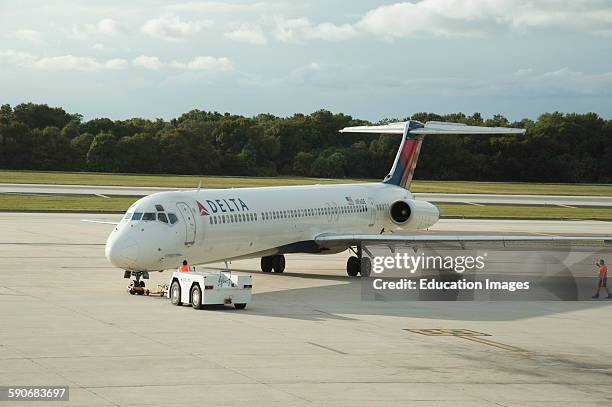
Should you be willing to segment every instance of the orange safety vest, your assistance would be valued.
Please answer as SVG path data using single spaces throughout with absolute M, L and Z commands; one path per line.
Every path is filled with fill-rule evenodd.
M 189 272 L 189 266 L 187 265 L 182 265 L 179 267 L 179 271 L 182 272 Z
M 607 266 L 605 264 L 601 266 L 600 265 L 599 272 L 599 277 L 600 279 L 604 279 L 607 278 L 607 274 L 608 270 Z

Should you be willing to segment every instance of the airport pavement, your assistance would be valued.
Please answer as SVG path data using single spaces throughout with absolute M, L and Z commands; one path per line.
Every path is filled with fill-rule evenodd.
M 243 311 L 219 307 L 198 311 L 188 307 L 174 308 L 167 299 L 127 295 L 121 271 L 107 264 L 102 248 L 110 226 L 78 222 L 83 217 L 112 221 L 117 215 L 39 214 L 1 213 L 0 225 L 0 385 L 70 385 L 70 402 L 53 405 L 88 406 L 204 405 L 245 406 L 551 406 L 600 406 L 612 404 L 612 323 L 612 302 L 362 302 L 359 279 L 345 277 L 346 254 L 324 256 L 288 255 L 286 272 L 281 275 L 259 273 L 257 259 L 232 263 L 233 269 L 254 275 L 254 301 Z M 443 220 L 434 229 L 439 232 L 455 231 L 537 233 L 610 233 L 609 222 L 541 222 Z M 455 336 L 426 336 L 405 329 L 432 329 L 467 329 L 491 335 L 470 340 Z M 169 273 L 152 274 L 148 287 L 165 282 Z
M 437 203 L 517 205 L 542 205 L 568 207 L 602 207 L 612 208 L 612 197 L 598 196 L 525 195 L 469 194 L 418 193 L 414 195 L 418 199 Z M 177 190 L 169 188 L 141 187 L 102 186 L 72 185 L 32 184 L 12 184 L 0 183 L 0 194 L 19 194 L 64 195 L 130 196 L 139 197 L 159 192 Z

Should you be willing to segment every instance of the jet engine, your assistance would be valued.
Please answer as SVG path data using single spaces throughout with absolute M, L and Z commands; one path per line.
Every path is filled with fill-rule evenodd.
M 427 229 L 439 221 L 440 214 L 439 209 L 429 202 L 416 200 L 400 200 L 393 203 L 389 208 L 389 215 L 395 229 L 400 230 L 410 230 Z

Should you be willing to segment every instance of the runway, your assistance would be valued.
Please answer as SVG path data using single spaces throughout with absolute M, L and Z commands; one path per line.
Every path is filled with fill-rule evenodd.
M 461 194 L 415 193 L 416 199 L 424 200 L 436 203 L 459 204 L 506 205 L 515 205 L 577 207 L 612 208 L 612 197 L 598 196 L 564 196 L 542 195 L 507 195 L 485 194 Z M 81 185 L 22 184 L 12 184 L 0 183 L 0 194 L 24 194 L 68 196 L 73 195 L 93 195 L 113 197 L 118 196 L 126 196 L 139 197 L 159 192 L 176 190 L 178 189 L 146 187 L 93 186 Z
M 104 257 L 104 242 L 112 226 L 79 222 L 81 218 L 113 221 L 121 215 L 0 213 L 0 369 L 1 385 L 70 385 L 70 401 L 53 405 L 88 406 L 202 405 L 249 406 L 540 406 L 599 406 L 612 404 L 612 347 L 611 302 L 382 302 L 362 301 L 359 279 L 345 276 L 346 253 L 325 256 L 287 255 L 287 271 L 280 275 L 259 273 L 259 259 L 233 262 L 232 269 L 254 275 L 254 300 L 244 311 L 217 307 L 198 312 L 188 307 L 175 308 L 165 299 L 127 295 L 122 271 L 109 265 Z M 610 222 L 442 220 L 433 231 L 493 232 L 555 234 L 611 234 Z M 491 336 L 466 339 L 460 336 L 427 336 L 422 329 L 471 330 Z M 166 282 L 169 273 L 155 273 L 147 283 L 149 287 Z

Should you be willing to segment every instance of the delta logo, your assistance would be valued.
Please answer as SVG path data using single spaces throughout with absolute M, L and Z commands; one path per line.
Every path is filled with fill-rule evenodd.
M 209 214 L 208 210 L 207 210 L 203 204 L 196 200 L 196 201 L 198 208 L 200 216 L 208 216 Z

